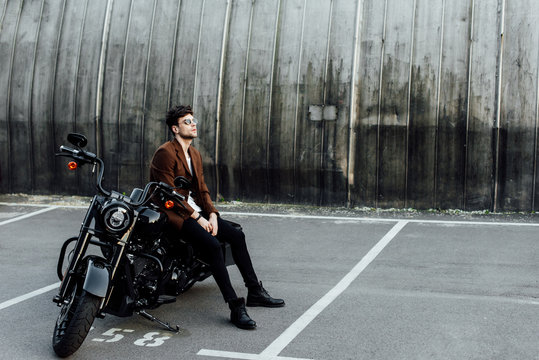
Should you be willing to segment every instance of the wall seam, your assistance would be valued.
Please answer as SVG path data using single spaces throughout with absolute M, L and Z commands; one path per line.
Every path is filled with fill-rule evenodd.
M 102 134 L 101 127 L 102 107 L 105 71 L 105 61 L 108 48 L 108 41 L 110 30 L 111 17 L 113 0 L 108 0 L 105 16 L 104 25 L 101 43 L 101 49 L 98 70 L 98 77 L 96 95 L 95 113 L 96 125 L 96 154 L 100 157 L 102 152 L 101 145 L 103 142 L 101 138 Z
M 79 45 L 77 55 L 77 64 L 75 73 L 74 86 L 73 108 L 75 112 L 73 116 L 74 120 L 74 131 L 77 132 L 77 115 L 78 113 L 77 108 L 77 104 L 79 96 L 78 86 L 79 84 L 79 73 L 81 65 L 81 61 L 82 45 L 84 36 L 84 32 L 86 25 L 88 6 L 89 0 L 86 0 L 83 17 L 84 20 L 82 21 L 80 30 L 79 39 Z M 80 189 L 81 187 L 81 175 L 79 171 L 77 174 L 77 188 Z
M 410 126 L 410 117 L 411 99 L 412 77 L 415 40 L 415 28 L 416 18 L 417 4 L 417 0 L 414 0 L 413 4 L 412 25 L 411 31 L 410 50 L 410 61 L 408 79 L 407 109 L 406 116 L 406 128 L 405 151 L 405 175 L 404 198 L 404 207 L 406 208 L 408 205 L 408 181 L 409 159 L 409 148 Z
M 385 45 L 387 25 L 388 0 L 385 0 L 384 11 L 383 31 L 380 61 L 380 71 L 379 78 L 377 118 L 376 153 L 376 159 L 375 192 L 375 208 L 378 208 L 379 191 L 380 163 L 380 137 L 381 117 L 382 95 L 383 74 L 384 64 Z
M 251 5 L 247 43 L 244 70 L 242 101 L 241 117 L 240 138 L 240 181 L 243 181 L 244 177 L 243 170 L 243 156 L 245 124 L 245 115 L 246 97 L 248 77 L 249 61 L 249 56 L 251 44 L 252 29 L 254 14 L 255 1 L 251 0 Z
M 75 110 L 74 119 L 74 129 L 76 132 L 77 122 L 77 109 L 76 107 L 79 94 L 78 93 L 78 76 L 80 68 L 81 62 L 82 42 L 83 44 L 84 31 L 86 24 L 87 13 L 88 7 L 88 0 L 86 0 L 83 16 L 83 20 L 81 24 L 78 43 L 79 43 L 77 54 L 77 64 L 75 72 L 74 86 L 73 109 Z M 78 182 L 80 186 L 80 177 L 78 177 Z
M 306 12 L 307 0 L 304 0 L 301 30 L 300 41 L 300 45 L 298 61 L 298 70 L 296 82 L 296 99 L 294 121 L 294 134 L 293 155 L 294 163 L 293 167 L 294 189 L 294 195 L 296 195 L 298 191 L 297 176 L 297 133 L 299 110 L 299 103 L 301 68 L 301 63 L 303 55 L 303 45 L 305 22 L 305 16 Z
M 277 50 L 278 42 L 278 35 L 280 16 L 281 0 L 279 0 L 277 4 L 276 18 L 274 28 L 274 39 L 272 55 L 271 75 L 270 79 L 269 90 L 268 122 L 267 126 L 266 139 L 266 189 L 265 194 L 266 200 L 269 204 L 270 198 L 270 164 L 270 153 L 271 115 L 273 110 L 272 106 L 273 96 L 273 88 L 275 72 L 275 67 Z
M 34 145 L 34 133 L 32 124 L 33 122 L 33 92 L 34 88 L 37 53 L 37 50 L 40 38 L 40 31 L 42 22 L 44 6 L 45 0 L 43 0 L 41 4 L 40 14 L 39 21 L 36 32 L 36 39 L 34 47 L 34 52 L 32 68 L 32 77 L 29 94 L 29 118 L 28 118 L 30 137 L 29 135 L 30 143 L 30 161 L 29 159 L 30 167 L 31 191 L 33 193 L 36 187 L 36 181 L 34 171 L 35 166 Z
M 172 94 L 172 84 L 174 76 L 175 66 L 175 62 L 177 47 L 176 45 L 178 40 L 179 32 L 179 25 L 181 14 L 181 8 L 182 0 L 178 0 L 178 10 L 176 16 L 175 28 L 174 32 L 175 34 L 172 52 L 171 63 L 169 70 L 169 82 L 167 98 L 167 111 L 171 108 Z M 165 142 L 169 135 L 169 129 L 166 125 L 163 130 L 164 130 L 163 135 L 163 142 Z
M 55 121 L 55 110 L 54 101 L 56 90 L 56 83 L 58 71 L 58 65 L 59 51 L 60 43 L 62 35 L 62 31 L 64 24 L 64 20 L 66 4 L 67 0 L 63 0 L 62 13 L 60 21 L 60 25 L 57 38 L 56 47 L 56 56 L 54 62 L 54 71 L 52 83 L 52 88 L 50 96 L 51 116 L 51 125 L 52 137 L 54 143 L 56 138 Z M 54 174 L 57 174 L 58 172 L 56 168 L 56 160 L 53 163 L 53 168 Z M 54 181 L 54 186 L 57 186 L 58 182 Z
M 148 49 L 146 59 L 144 86 L 142 104 L 142 117 L 140 127 L 140 134 L 144 137 L 144 132 L 146 120 L 146 103 L 148 83 L 148 79 L 150 63 L 150 59 L 152 50 L 152 45 L 153 35 L 155 23 L 155 19 L 157 4 L 158 0 L 154 0 L 154 5 L 152 13 L 152 17 L 149 36 L 148 39 Z M 145 143 L 144 139 L 141 139 L 140 144 L 139 165 L 140 183 L 143 184 L 147 181 L 145 181 L 144 170 L 145 166 L 144 161 L 145 149 L 144 145 Z
M 325 191 L 324 170 L 325 156 L 326 158 L 328 151 L 324 150 L 326 145 L 325 138 L 326 128 L 327 122 L 322 119 L 320 139 L 320 146 L 321 152 L 320 159 L 319 182 L 320 180 L 318 205 L 322 207 L 323 199 L 323 195 Z M 322 105 L 326 107 L 327 95 L 327 78 L 329 65 L 330 47 L 330 41 L 332 21 L 333 10 L 334 0 L 330 0 L 330 4 L 329 17 L 327 33 L 327 39 L 325 61 L 325 65 L 323 81 L 323 98 Z
M 465 147 L 464 170 L 463 198 L 463 209 L 466 210 L 467 208 L 467 198 L 468 171 L 469 143 L 470 112 L 470 104 L 471 89 L 472 73 L 473 70 L 472 65 L 473 48 L 474 40 L 474 32 L 475 0 L 471 0 L 470 15 L 469 38 L 468 66 L 467 83 L 467 89 L 466 122 L 466 130 Z
M 217 96 L 216 123 L 215 146 L 214 156 L 215 158 L 214 164 L 215 182 L 216 191 L 215 192 L 215 200 L 218 201 L 220 192 L 220 184 L 219 167 L 220 157 L 219 148 L 220 144 L 221 116 L 221 107 L 223 87 L 223 81 L 225 68 L 226 56 L 228 45 L 230 23 L 231 1 L 227 0 L 226 12 L 225 16 L 223 32 L 219 70 L 219 74 Z
M 3 8 L 2 16 L 0 20 L 0 32 L 2 31 L 4 23 L 5 15 L 6 14 L 8 1 L 5 1 Z
M 356 82 L 358 77 L 357 73 L 359 65 L 361 50 L 360 42 L 361 16 L 362 0 L 358 0 L 357 3 L 355 23 L 355 29 L 352 58 L 352 74 L 350 88 L 350 107 L 349 124 L 347 164 L 347 207 L 352 207 L 352 187 L 354 186 L 355 154 L 356 134 L 354 121 L 357 115 L 356 110 L 356 102 L 359 96 L 356 86 Z
M 433 179 L 434 183 L 434 208 L 438 207 L 437 199 L 438 183 L 437 176 L 438 178 L 438 150 L 439 144 L 438 137 L 439 133 L 438 131 L 440 119 L 440 107 L 442 71 L 443 55 L 443 51 L 445 27 L 445 5 L 446 1 L 442 0 L 441 26 L 440 37 L 439 55 L 438 74 L 437 92 L 436 97 L 436 114 L 434 143 L 434 175 Z
M 533 171 L 533 178 L 532 197 L 531 212 L 535 211 L 536 182 L 537 178 L 537 160 L 538 142 L 538 138 L 539 134 L 538 133 L 539 111 L 539 57 L 538 55 L 537 71 L 536 78 L 537 76 L 536 85 L 536 98 L 535 121 L 535 133 L 534 146 L 535 152 L 534 150 Z M 539 48 L 538 51 L 539 54 Z
M 11 129 L 10 123 L 11 113 L 10 109 L 11 95 L 11 89 L 13 73 L 13 67 L 14 59 L 16 48 L 16 42 L 23 6 L 23 2 L 21 2 L 19 8 L 15 30 L 12 39 L 11 54 L 10 58 L 9 71 L 9 77 L 7 89 L 7 93 L 6 100 L 7 98 L 6 115 L 7 139 L 8 161 L 8 188 L 9 192 L 12 192 L 12 174 L 13 162 L 11 154 L 11 135 L 10 137 Z M 6 9 L 7 11 L 7 4 Z
M 500 139 L 501 117 L 502 82 L 503 66 L 504 37 L 505 17 L 505 0 L 502 0 L 501 2 L 500 35 L 499 33 L 500 38 L 498 59 L 497 88 L 497 98 L 496 121 L 495 127 L 496 131 L 496 137 L 495 144 L 496 148 L 495 153 L 495 167 L 494 188 L 493 211 L 497 213 L 498 207 L 498 194 L 499 188 L 498 183 L 499 179 L 500 153 Z
M 121 79 L 121 83 L 118 102 L 119 102 L 118 113 L 117 126 L 118 130 L 117 135 L 118 153 L 120 154 L 122 152 L 121 133 L 121 119 L 123 107 L 122 106 L 122 101 L 124 86 L 125 71 L 126 57 L 127 49 L 129 41 L 129 36 L 131 24 L 133 6 L 134 2 L 131 1 L 128 19 L 125 42 L 124 46 L 124 50 L 122 62 Z M 118 173 L 116 181 L 118 191 L 120 188 L 121 168 L 121 164 L 122 163 L 118 162 Z
M 198 101 L 197 93 L 198 89 L 198 79 L 200 52 L 202 33 L 204 16 L 205 6 L 206 0 L 203 0 L 202 3 L 201 9 L 199 30 L 197 47 L 197 51 L 195 65 L 194 82 L 192 98 L 193 109 L 196 110 Z

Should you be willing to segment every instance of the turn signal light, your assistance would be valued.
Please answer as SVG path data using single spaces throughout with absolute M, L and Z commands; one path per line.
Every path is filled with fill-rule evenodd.
M 165 208 L 170 209 L 174 207 L 174 202 L 171 200 L 167 200 L 164 205 L 165 205 Z
M 68 163 L 68 168 L 69 170 L 73 170 L 77 169 L 78 165 L 75 161 L 72 161 Z

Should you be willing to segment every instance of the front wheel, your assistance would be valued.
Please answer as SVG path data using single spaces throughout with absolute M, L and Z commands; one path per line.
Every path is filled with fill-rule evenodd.
M 66 357 L 77 351 L 86 337 L 97 314 L 101 298 L 91 294 L 83 290 L 77 296 L 77 285 L 75 285 L 71 294 L 67 299 L 66 302 L 62 307 L 55 326 L 52 342 L 53 348 L 56 354 L 61 357 Z

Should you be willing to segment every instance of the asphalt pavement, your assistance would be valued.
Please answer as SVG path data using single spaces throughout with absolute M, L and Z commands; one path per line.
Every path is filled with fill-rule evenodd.
M 154 315 L 179 326 L 181 331 L 176 335 L 139 316 L 120 318 L 108 315 L 97 320 L 85 341 L 73 358 L 80 359 L 247 359 L 516 359 L 539 359 L 539 216 L 532 214 L 502 214 L 394 212 L 248 204 L 221 204 L 222 217 L 242 224 L 256 271 L 271 295 L 286 299 L 285 308 L 248 308 L 249 315 L 259 323 L 255 331 L 240 330 L 230 324 L 228 308 L 212 278 L 197 284 L 173 303 L 150 312 Z M 64 240 L 78 233 L 89 199 L 4 198 L 0 198 L 0 334 L 1 359 L 56 359 L 51 346 L 52 334 L 59 308 L 52 302 L 58 283 L 56 263 L 59 250 Z M 240 295 L 247 296 L 239 273 L 234 266 L 229 268 L 233 284 Z

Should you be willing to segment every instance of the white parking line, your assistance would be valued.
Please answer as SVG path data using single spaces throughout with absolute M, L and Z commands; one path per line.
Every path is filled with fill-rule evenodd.
M 226 358 L 232 359 L 249 360 L 313 360 L 311 359 L 296 358 L 288 357 L 274 356 L 258 354 L 243 353 L 222 351 L 219 351 L 203 349 L 197 353 L 197 355 L 206 356 Z
M 235 353 L 203 349 L 198 352 L 197 355 L 232 358 L 237 359 L 262 360 L 275 359 L 284 359 L 277 355 L 292 341 L 329 305 L 340 295 L 346 290 L 349 286 L 361 273 L 381 252 L 390 242 L 404 227 L 409 222 L 405 220 L 401 220 L 358 262 L 350 272 L 343 277 L 339 283 L 314 304 L 275 340 L 265 349 L 259 354 L 251 354 Z
M 524 226 L 539 227 L 539 223 L 509 222 L 479 221 L 453 220 L 440 220 L 418 219 L 383 218 L 371 217 L 354 217 L 332 216 L 307 215 L 293 214 L 281 214 L 259 213 L 237 212 L 232 212 L 220 211 L 221 215 L 241 216 L 262 217 L 287 218 L 322 220 L 349 221 L 372 222 L 396 222 L 405 221 L 411 223 L 426 223 L 435 224 L 458 225 L 479 225 L 502 226 Z
M 442 224 L 451 225 L 473 225 L 496 226 L 539 227 L 539 222 L 508 222 L 490 221 L 458 220 L 444 220 L 422 219 L 383 218 L 375 217 L 332 216 L 314 215 L 290 214 L 258 213 L 228 211 L 220 211 L 221 215 L 257 217 L 268 217 L 279 218 L 302 219 L 324 220 L 341 221 L 370 222 L 388 222 L 393 223 L 401 221 L 412 223 Z M 47 207 L 52 206 L 47 204 L 34 204 L 18 203 L 0 202 L 0 205 L 7 206 Z M 53 205 L 53 208 L 62 208 L 87 209 L 88 205 Z
M 75 205 L 53 204 L 47 204 L 25 203 L 18 203 L 4 202 L 0 202 L 0 205 L 5 206 L 16 207 L 14 206 L 25 207 L 50 207 L 52 206 L 58 208 L 69 208 L 80 209 L 84 209 L 88 208 L 89 204 L 87 205 Z
M 0 310 L 1 310 L 29 299 L 47 292 L 51 290 L 56 289 L 60 286 L 60 282 L 56 282 L 58 283 L 53 284 L 20 296 L 4 302 L 0 303 Z
M 30 213 L 20 216 L 7 220 L 0 222 L 0 226 L 4 225 L 21 220 L 37 215 L 53 210 L 58 208 L 58 206 L 49 206 L 49 207 Z

